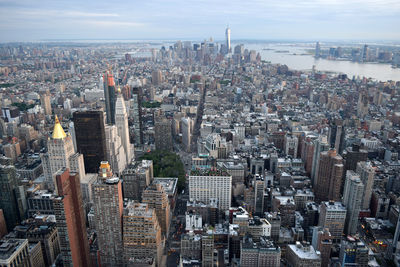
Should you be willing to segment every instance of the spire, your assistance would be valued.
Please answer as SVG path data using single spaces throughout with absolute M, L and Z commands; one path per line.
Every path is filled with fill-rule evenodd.
M 53 139 L 62 139 L 66 137 L 67 136 L 62 127 L 56 114 L 55 119 L 55 123 L 52 136 Z

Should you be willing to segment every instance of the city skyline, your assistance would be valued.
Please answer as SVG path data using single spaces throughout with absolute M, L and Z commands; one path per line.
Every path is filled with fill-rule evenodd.
M 308 0 L 276 2 L 270 1 L 247 1 L 245 5 L 239 1 L 220 1 L 216 3 L 212 1 L 190 2 L 177 0 L 168 2 L 158 1 L 151 1 L 135 3 L 115 2 L 111 4 L 105 1 L 69 2 L 42 1 L 38 4 L 27 1 L 10 1 L 0 0 L 1 42 L 54 40 L 91 39 L 139 40 L 144 39 L 201 39 L 213 37 L 218 40 L 224 40 L 222 29 L 228 24 L 232 30 L 232 40 L 243 39 L 272 40 L 278 39 L 293 40 L 349 40 L 400 40 L 400 35 L 395 26 L 400 24 L 400 3 L 392 0 L 376 1 L 371 0 L 365 1 L 356 0 L 346 1 L 318 0 L 312 1 Z

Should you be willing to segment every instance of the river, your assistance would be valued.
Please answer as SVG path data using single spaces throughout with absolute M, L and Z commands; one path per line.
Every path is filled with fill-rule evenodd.
M 251 50 L 255 50 L 260 53 L 262 60 L 270 61 L 272 63 L 286 64 L 289 68 L 297 70 L 311 70 L 313 65 L 315 65 L 317 71 L 325 71 L 341 73 L 346 73 L 351 79 L 353 76 L 366 77 L 381 81 L 387 81 L 389 80 L 400 81 L 400 68 L 393 69 L 390 64 L 360 63 L 349 61 L 345 61 L 321 59 L 316 59 L 311 55 L 307 54 L 306 48 L 314 48 L 314 44 L 296 44 L 292 43 L 288 44 L 266 43 L 244 43 L 245 49 Z M 277 53 L 277 51 L 289 51 L 287 52 L 281 52 Z M 235 44 L 231 45 L 234 47 Z

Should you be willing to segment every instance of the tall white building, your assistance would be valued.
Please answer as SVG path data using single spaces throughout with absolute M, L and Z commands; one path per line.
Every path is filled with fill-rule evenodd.
M 321 135 L 317 138 L 319 139 L 314 140 L 314 150 L 312 162 L 311 179 L 314 187 L 316 185 L 318 178 L 318 171 L 319 167 L 320 155 L 321 152 L 329 150 L 329 146 L 326 135 Z
M 346 174 L 346 180 L 343 195 L 343 204 L 346 206 L 347 212 L 345 224 L 345 230 L 346 234 L 351 235 L 355 234 L 357 231 L 358 219 L 363 197 L 364 186 L 361 180 L 359 175 L 353 171 L 349 170 Z
M 133 151 L 132 146 L 130 143 L 129 131 L 128 120 L 128 116 L 124 99 L 118 88 L 118 94 L 116 102 L 115 123 L 117 127 L 118 135 L 120 136 L 123 147 L 124 147 L 126 159 L 126 163 L 129 164 L 131 161 L 133 157 L 132 153 L 134 150 Z
M 84 166 L 83 155 L 76 152 L 71 135 L 65 133 L 59 121 L 57 115 L 55 118 L 55 123 L 52 135 L 48 140 L 47 147 L 48 151 L 44 154 L 41 154 L 41 160 L 42 158 L 46 186 L 53 191 L 55 188 L 54 179 L 54 175 L 59 169 L 64 168 L 68 168 L 73 172 L 78 172 L 81 179 L 85 177 L 85 170 Z
M 185 148 L 186 152 L 190 152 L 191 148 L 191 144 L 192 120 L 188 117 L 183 117 L 181 120 L 181 125 L 182 139 L 182 143 Z
M 189 197 L 191 201 L 199 201 L 207 203 L 213 198 L 218 200 L 218 209 L 223 210 L 229 209 L 231 202 L 231 192 L 232 176 L 225 171 L 217 170 L 211 169 L 213 170 L 197 171 L 193 171 L 189 177 Z
M 106 145 L 106 152 L 107 160 L 110 164 L 113 171 L 118 175 L 120 175 L 127 165 L 125 149 L 124 148 L 117 130 L 117 125 L 105 125 Z
M 361 209 L 365 210 L 369 209 L 372 193 L 372 189 L 374 181 L 375 173 L 375 169 L 371 164 L 371 162 L 361 161 L 363 162 L 358 162 L 357 165 L 356 172 L 359 174 L 360 178 L 364 185 L 363 198 Z

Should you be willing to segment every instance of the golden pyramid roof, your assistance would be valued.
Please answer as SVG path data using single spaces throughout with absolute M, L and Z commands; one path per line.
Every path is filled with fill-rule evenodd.
M 52 136 L 53 139 L 62 139 L 66 137 L 67 136 L 62 127 L 56 114 L 55 119 L 55 123 Z

